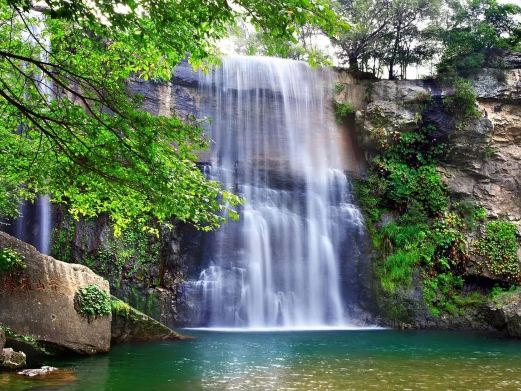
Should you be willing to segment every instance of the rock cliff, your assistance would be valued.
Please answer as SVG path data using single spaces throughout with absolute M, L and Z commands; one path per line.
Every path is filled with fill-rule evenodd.
M 361 83 L 340 73 L 338 80 L 351 93 L 340 93 L 335 97 L 338 102 L 351 102 L 356 107 L 355 122 L 348 130 L 356 135 L 363 154 L 368 160 L 388 145 L 398 134 L 431 124 L 436 131 L 430 137 L 431 144 L 442 143 L 448 147 L 438 163 L 438 168 L 453 200 L 470 201 L 485 208 L 488 220 L 502 219 L 513 223 L 521 234 L 521 58 L 517 55 L 507 55 L 502 63 L 502 68 L 485 68 L 471 78 L 471 82 L 477 96 L 477 108 L 481 114 L 478 118 L 460 120 L 446 109 L 445 98 L 454 95 L 454 85 L 429 80 L 373 81 Z M 492 301 L 478 305 L 458 316 L 432 316 L 423 299 L 420 277 L 416 274 L 410 288 L 402 289 L 390 296 L 379 288 L 377 273 L 373 269 L 373 275 L 364 277 L 366 290 L 362 295 L 362 305 L 383 322 L 398 327 L 489 329 L 493 328 L 505 331 L 512 336 L 519 336 L 519 291 L 506 296 L 500 301 Z M 465 286 L 465 290 L 481 289 L 480 285 L 485 282 L 491 286 L 496 280 L 484 270 L 468 272 L 474 275 Z M 465 238 L 468 249 L 476 242 L 476 236 L 470 235 Z M 480 261 L 472 259 L 477 254 L 470 254 L 469 264 Z M 521 263 L 521 248 L 518 247 L 518 258 Z M 373 254 L 373 259 L 378 258 L 380 254 Z

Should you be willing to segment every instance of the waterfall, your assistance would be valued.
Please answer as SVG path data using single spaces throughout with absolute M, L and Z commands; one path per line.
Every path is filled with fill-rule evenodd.
M 347 325 L 341 283 L 341 258 L 342 248 L 351 232 L 360 230 L 363 224 L 361 214 L 353 203 L 343 155 L 342 138 L 332 115 L 332 92 L 334 81 L 331 71 L 324 69 L 311 69 L 306 63 L 273 58 L 236 56 L 225 58 L 221 66 L 200 79 L 200 114 L 209 118 L 208 133 L 214 144 L 205 170 L 208 176 L 221 182 L 226 188 L 243 196 L 246 200 L 239 222 L 228 223 L 209 236 L 204 262 L 206 266 L 195 285 L 201 289 L 205 324 L 210 327 L 289 328 L 306 328 Z
M 25 201 L 19 206 L 19 216 L 14 223 L 15 228 L 13 234 L 19 239 L 27 242 L 33 245 L 43 254 L 49 254 L 51 238 L 52 224 L 51 198 L 47 195 L 39 195 L 33 204 Z M 38 12 L 31 11 L 30 15 L 36 19 L 36 24 L 29 26 L 32 34 L 26 33 L 26 39 L 34 43 L 37 47 L 41 44 L 44 49 L 40 54 L 41 61 L 48 62 L 48 51 L 51 46 L 48 38 L 43 36 L 41 32 L 44 21 L 44 17 Z M 35 75 L 35 79 L 38 88 L 44 97 L 50 101 L 52 99 L 53 93 L 51 82 L 42 72 Z M 37 42 L 35 37 L 39 37 L 39 42 Z

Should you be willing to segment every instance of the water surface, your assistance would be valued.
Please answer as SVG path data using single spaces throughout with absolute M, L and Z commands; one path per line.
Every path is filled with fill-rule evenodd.
M 181 342 L 132 345 L 115 347 L 109 355 L 74 359 L 50 363 L 75 369 L 75 377 L 45 381 L 27 381 L 0 375 L 0 390 L 65 390 L 69 391 L 136 390 L 372 390 L 521 390 L 521 342 L 488 335 L 470 333 L 380 330 L 360 331 L 278 332 L 241 333 L 202 331 L 187 331 L 197 339 Z

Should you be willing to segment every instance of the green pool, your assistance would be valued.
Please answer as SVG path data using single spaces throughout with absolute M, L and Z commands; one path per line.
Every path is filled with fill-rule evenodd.
M 25 380 L 13 375 L 0 375 L 0 390 L 79 390 L 83 391 L 122 390 L 309 390 L 521 390 L 521 342 L 483 334 L 452 332 L 377 330 L 341 331 L 245 333 L 189 330 L 185 332 L 197 338 L 188 341 L 115 347 L 109 355 L 85 358 L 75 358 L 49 363 L 74 369 L 73 373 L 47 380 Z

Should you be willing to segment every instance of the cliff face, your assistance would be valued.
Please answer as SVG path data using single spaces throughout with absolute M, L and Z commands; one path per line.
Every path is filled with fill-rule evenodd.
M 454 94 L 454 85 L 421 80 L 401 81 L 372 81 L 361 83 L 340 73 L 338 80 L 351 94 L 337 94 L 336 99 L 340 102 L 352 101 L 357 110 L 355 123 L 349 130 L 356 134 L 362 152 L 368 160 L 388 145 L 397 135 L 430 124 L 435 130 L 429 140 L 433 144 L 446 144 L 445 152 L 438 162 L 438 168 L 452 200 L 470 201 L 485 208 L 489 221 L 499 219 L 513 223 L 521 235 L 521 55 L 509 55 L 504 58 L 502 69 L 484 68 L 470 80 L 476 93 L 480 117 L 460 120 L 448 111 L 443 99 Z M 521 314 L 518 304 L 521 296 L 517 293 L 503 297 L 498 301 L 486 303 L 458 316 L 432 316 L 422 296 L 422 281 L 418 272 L 414 276 L 410 288 L 400 288 L 393 296 L 383 292 L 376 271 L 371 277 L 365 277 L 367 291 L 362 294 L 365 308 L 381 317 L 384 323 L 405 327 L 420 327 L 504 329 L 510 334 L 519 336 L 517 320 Z M 494 283 L 487 271 L 472 271 L 468 272 L 481 281 L 488 280 L 489 287 Z M 478 241 L 476 234 L 468 234 L 464 241 L 468 249 Z M 481 289 L 471 284 L 464 285 L 466 290 Z M 476 255 L 469 252 L 470 264 L 480 261 L 472 259 Z M 381 254 L 374 253 L 372 259 L 381 258 Z M 518 258 L 521 263 L 521 248 L 518 247 Z M 396 314 L 398 306 L 403 313 Z
M 477 101 L 482 117 L 459 126 L 452 117 L 443 111 L 442 99 L 452 93 L 451 88 L 440 86 L 430 81 L 380 81 L 369 84 L 365 107 L 361 104 L 356 105 L 361 108 L 357 115 L 359 136 L 366 156 L 371 154 L 385 138 L 392 137 L 393 132 L 401 132 L 408 131 L 418 126 L 420 121 L 428 121 L 436 125 L 439 132 L 433 141 L 448 140 L 448 153 L 439 168 L 443 173 L 445 181 L 454 197 L 470 198 L 483 205 L 491 217 L 507 218 L 521 228 L 521 59 L 518 63 L 511 62 L 512 69 L 485 68 L 471 80 L 477 94 Z M 353 88 L 350 84 L 346 89 Z

